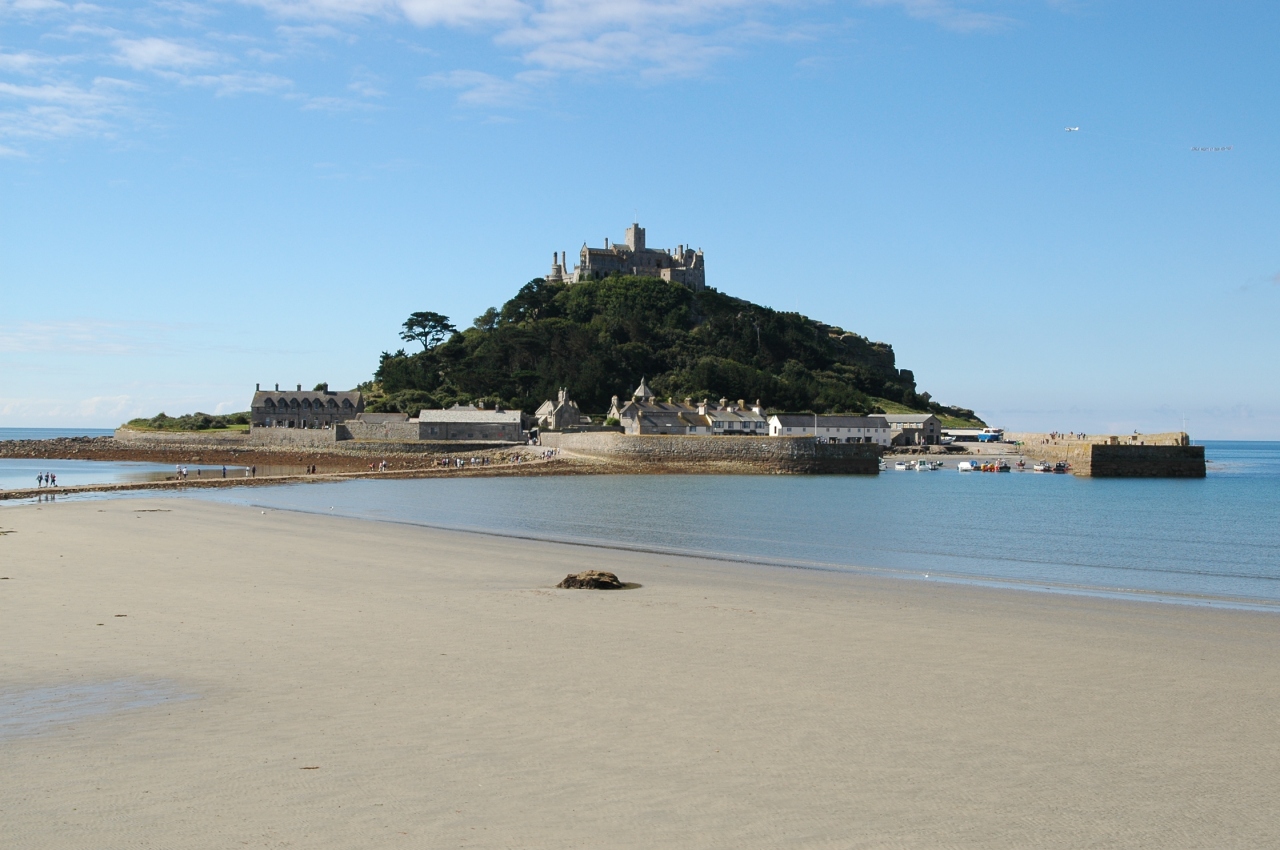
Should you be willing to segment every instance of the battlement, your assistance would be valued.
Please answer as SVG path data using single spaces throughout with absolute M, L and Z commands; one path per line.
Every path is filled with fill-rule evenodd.
M 705 288 L 704 256 L 701 249 L 696 250 L 682 244 L 673 249 L 650 249 L 646 247 L 645 229 L 636 222 L 626 230 L 625 243 L 611 243 L 607 237 L 603 248 L 590 248 L 584 243 L 579 253 L 579 261 L 570 272 L 566 252 L 553 252 L 553 262 L 550 274 L 545 278 L 550 282 L 563 282 L 576 283 L 584 280 L 605 278 L 610 275 L 631 275 L 657 278 L 683 284 L 698 292 Z

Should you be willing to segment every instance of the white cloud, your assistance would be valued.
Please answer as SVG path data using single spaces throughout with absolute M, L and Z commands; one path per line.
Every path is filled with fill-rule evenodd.
M 422 78 L 421 83 L 428 88 L 453 89 L 459 92 L 458 101 L 463 105 L 483 107 L 499 107 L 514 106 L 526 102 L 534 86 L 546 76 L 535 72 L 524 72 L 511 79 L 473 70 L 456 70 L 448 72 L 435 74 Z
M 273 74 L 254 72 L 236 72 L 220 74 L 187 75 L 174 72 L 162 72 L 162 77 L 187 86 L 195 86 L 213 89 L 217 96 L 232 96 L 242 94 L 283 94 L 292 90 L 295 84 L 291 79 Z
M 175 41 L 154 37 L 137 39 L 118 39 L 115 43 L 118 61 L 136 70 L 169 69 L 188 69 L 207 66 L 220 62 L 219 54 Z
M 376 17 L 407 20 L 419 26 L 447 25 L 451 27 L 516 20 L 526 13 L 527 4 L 518 0 L 241 0 L 246 3 L 260 7 L 277 16 L 290 19 L 342 21 Z
M 1002 28 L 1013 22 L 1008 17 L 993 13 L 977 11 L 950 0 L 862 0 L 863 5 L 874 7 L 897 7 L 913 18 L 935 24 L 957 32 L 972 32 L 993 30 Z
M 90 320 L 51 322 L 23 322 L 7 327 L 0 327 L 0 353 L 33 353 L 91 355 L 99 356 L 112 355 L 153 354 L 167 346 L 168 335 L 173 326 L 144 322 L 118 322 Z
M 88 88 L 65 82 L 30 84 L 16 84 L 0 81 L 0 103 L 17 102 L 17 108 L 0 108 L 0 138 L 58 138 L 87 134 L 102 134 L 109 130 L 111 118 L 124 114 L 126 110 L 119 95 L 128 84 L 112 78 L 97 78 Z

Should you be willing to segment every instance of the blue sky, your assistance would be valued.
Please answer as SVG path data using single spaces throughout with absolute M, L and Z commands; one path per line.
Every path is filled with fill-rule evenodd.
M 277 0 L 106 3 L 0 0 L 0 426 L 113 425 L 139 414 L 245 410 L 255 382 L 348 387 L 368 378 L 408 312 L 435 309 L 464 324 L 549 268 L 552 252 L 617 240 L 637 213 L 653 246 L 693 245 L 706 251 L 708 283 L 728 293 L 818 318 L 893 344 L 899 360 L 938 401 L 969 406 L 1006 428 L 1081 430 L 1187 429 L 1201 438 L 1280 439 L 1280 102 L 1279 3 L 1068 0 L 870 0 L 825 3 L 754 0 Z

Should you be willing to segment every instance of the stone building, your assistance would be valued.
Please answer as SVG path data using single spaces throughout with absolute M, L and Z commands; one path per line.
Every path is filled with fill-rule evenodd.
M 906 445 L 938 445 L 942 434 L 941 422 L 934 414 L 885 414 L 885 418 L 893 432 L 892 444 L 897 446 Z
M 295 391 L 280 391 L 278 383 L 274 391 L 262 391 L 258 384 L 251 403 L 251 427 L 326 428 L 353 418 L 364 410 L 364 398 L 360 391 L 334 392 L 326 390 L 302 391 L 300 383 Z
M 850 415 L 805 413 L 807 414 L 777 414 L 770 417 L 770 436 L 817 436 L 820 441 L 839 443 L 871 443 L 883 446 L 891 446 L 893 431 L 885 417 L 877 415 L 863 417 Z
M 696 404 L 688 397 L 681 404 L 670 398 L 665 402 L 656 398 L 643 379 L 630 400 L 622 404 L 617 396 L 613 397 L 609 417 L 617 419 L 627 434 L 648 435 L 763 436 L 768 434 L 768 424 L 758 400 L 754 406 L 748 406 L 740 399 L 735 405 L 722 398 L 717 405 L 704 400 Z
M 547 400 L 536 410 L 534 415 L 538 427 L 543 430 L 556 431 L 568 430 L 590 425 L 590 418 L 582 414 L 577 404 L 568 398 L 566 388 L 560 388 L 556 401 Z
M 696 250 L 681 244 L 675 249 L 651 249 L 646 247 L 644 228 L 636 223 L 627 229 L 625 244 L 611 244 L 606 238 L 604 248 L 590 248 L 584 243 L 580 250 L 579 261 L 570 272 L 566 253 L 554 252 L 551 272 L 545 277 L 548 282 L 578 282 L 588 279 L 599 279 L 613 274 L 651 277 L 684 284 L 697 292 L 705 288 L 704 258 L 701 249 Z
M 421 440 L 447 440 L 524 442 L 523 414 L 519 411 L 491 410 L 462 407 L 456 407 L 449 409 L 422 409 L 416 419 Z

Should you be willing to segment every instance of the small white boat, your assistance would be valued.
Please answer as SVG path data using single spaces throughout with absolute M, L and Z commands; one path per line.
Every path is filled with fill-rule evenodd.
M 979 464 L 968 460 L 959 462 L 957 469 L 961 472 L 970 472 L 979 470 Z
M 1039 473 L 1049 473 L 1053 472 L 1053 468 L 1052 464 L 1045 462 L 1040 463 L 1035 463 L 1033 466 L 1033 471 Z
M 904 471 L 910 468 L 907 463 L 902 461 L 899 461 L 895 463 L 894 467 L 896 471 Z

